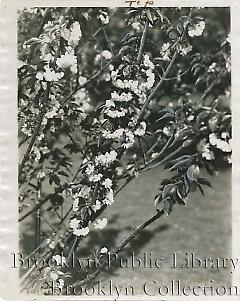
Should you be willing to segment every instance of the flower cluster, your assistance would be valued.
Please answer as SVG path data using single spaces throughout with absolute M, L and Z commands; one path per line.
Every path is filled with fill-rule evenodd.
M 214 146 L 224 152 L 231 152 L 231 139 L 228 140 L 228 143 L 226 140 L 222 140 L 225 139 L 228 137 L 228 133 L 222 133 L 221 136 L 224 139 L 219 139 L 215 133 L 213 133 L 209 135 L 209 141 L 212 146 Z
M 211 160 L 215 159 L 215 156 L 213 151 L 211 150 L 210 149 L 211 146 L 210 143 L 207 143 L 207 140 L 208 139 L 204 138 L 198 143 L 198 146 L 197 147 L 198 151 L 203 155 L 201 156 L 207 160 Z
M 65 54 L 60 56 L 60 58 L 57 58 L 56 63 L 56 65 L 60 68 L 64 69 L 70 67 L 74 66 L 72 65 L 77 65 L 77 57 L 75 55 L 73 50 L 71 48 L 70 51 L 65 53 Z
M 101 12 L 98 16 L 98 17 L 101 22 L 101 23 L 105 25 L 109 23 L 110 20 L 107 12 L 103 11 L 101 11 Z
M 138 75 L 138 79 L 135 80 L 131 79 L 127 80 L 127 79 L 122 80 L 120 77 L 121 77 L 120 72 L 121 71 L 127 75 L 130 75 L 130 70 L 122 65 L 116 70 L 113 70 L 111 74 L 112 79 L 113 83 L 114 86 L 120 89 L 124 89 L 129 90 L 135 94 L 140 97 L 141 102 L 143 102 L 143 100 L 142 100 L 146 94 L 153 86 L 155 82 L 154 65 L 151 61 L 149 55 L 150 54 L 145 54 L 144 57 L 143 61 L 143 65 Z
M 102 137 L 104 143 L 108 146 L 108 150 L 89 153 L 87 158 L 82 163 L 87 166 L 83 169 L 84 176 L 80 185 L 72 192 L 73 200 L 73 211 L 76 217 L 71 220 L 71 227 L 74 235 L 87 235 L 89 228 L 89 222 L 86 226 L 86 219 L 83 227 L 82 221 L 78 218 L 78 214 L 85 202 L 86 209 L 95 212 L 105 205 L 112 205 L 114 201 L 114 188 L 119 167 L 118 154 L 122 150 L 130 148 L 134 145 L 136 137 L 140 137 L 145 134 L 147 127 L 146 122 L 137 122 L 139 111 L 143 103 L 147 98 L 147 91 L 151 89 L 155 81 L 154 69 L 154 65 L 151 61 L 149 55 L 145 54 L 136 80 L 128 79 L 132 75 L 130 70 L 128 75 L 121 65 L 117 71 L 112 71 L 112 77 L 113 83 L 118 90 L 111 93 L 111 97 L 105 101 L 100 110 L 98 118 L 95 118 L 93 124 L 96 129 L 96 137 Z M 97 220 L 94 224 L 95 228 L 100 229 L 106 226 L 107 219 Z M 106 52 L 101 53 L 106 59 L 110 59 L 110 53 Z M 124 73 L 124 79 L 121 78 Z
M 38 72 L 36 75 L 36 77 L 37 79 L 42 81 L 43 80 L 50 82 L 59 81 L 64 75 L 64 73 L 62 72 L 57 72 L 53 70 L 53 69 L 48 66 L 45 66 L 43 72 Z
M 167 61 L 171 60 L 170 59 L 171 51 L 171 47 L 170 43 L 164 43 L 161 48 L 160 51 L 160 53 L 162 60 Z
M 201 156 L 207 160 L 214 160 L 216 156 L 215 156 L 214 152 L 217 148 L 218 149 L 225 153 L 231 153 L 232 149 L 231 148 L 231 140 L 228 133 L 224 132 L 221 133 L 221 138 L 218 138 L 216 134 L 217 133 L 211 133 L 208 138 L 208 143 L 206 138 L 204 138 L 198 143 L 197 147 L 198 151 L 203 155 Z
M 189 26 L 188 33 L 189 36 L 192 37 L 196 36 L 200 36 L 202 35 L 205 28 L 205 22 L 203 21 L 201 21 L 193 25 Z

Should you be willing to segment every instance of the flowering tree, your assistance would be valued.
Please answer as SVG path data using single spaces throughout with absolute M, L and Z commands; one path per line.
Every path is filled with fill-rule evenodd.
M 135 236 L 165 213 L 169 215 L 176 205 L 184 205 L 190 193 L 198 188 L 204 195 L 204 186 L 211 186 L 210 182 L 201 176 L 201 168 L 213 175 L 219 162 L 229 164 L 231 159 L 231 114 L 228 102 L 230 95 L 230 62 L 229 13 L 228 9 L 192 8 L 47 8 L 21 9 L 18 21 L 19 28 L 18 41 L 19 65 L 18 72 L 19 146 L 22 156 L 19 166 L 19 195 L 20 223 L 30 215 L 34 215 L 36 248 L 31 254 L 56 263 L 53 267 L 34 267 L 23 276 L 23 287 L 35 291 L 38 285 L 49 280 L 55 281 L 60 289 L 69 274 L 62 271 L 60 262 L 67 262 L 74 251 L 80 248 L 83 237 L 91 235 L 91 229 L 102 229 L 107 226 L 107 219 L 99 216 L 106 210 L 110 210 L 116 195 L 133 179 L 146 170 L 161 166 L 173 173 L 168 179 L 162 179 L 153 204 L 153 215 L 134 230 L 116 250 L 108 250 L 105 246 L 91 256 L 99 261 L 96 269 L 80 276 L 73 286 L 82 285 L 94 279 L 105 267 L 107 259 L 113 260 Z M 43 222 L 49 226 L 45 230 Z

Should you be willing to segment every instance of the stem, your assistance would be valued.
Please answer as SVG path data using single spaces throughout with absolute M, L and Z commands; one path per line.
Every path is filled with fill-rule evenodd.
M 164 214 L 164 210 L 163 209 L 160 211 L 158 210 L 156 214 L 136 228 L 122 243 L 112 254 L 112 256 L 111 261 L 116 260 L 116 254 L 117 254 L 123 250 L 135 237 L 141 233 L 141 231 L 147 227 L 162 216 Z M 78 281 L 71 286 L 73 287 L 80 286 L 85 284 L 91 281 L 97 277 L 104 269 L 106 266 L 108 262 L 108 258 L 106 258 L 104 262 L 99 266 L 97 270 L 85 279 Z
M 147 34 L 149 27 L 149 21 L 147 20 L 146 19 L 144 28 L 143 33 L 141 39 L 140 46 L 137 59 L 137 63 L 140 64 L 142 60 L 143 52 L 146 40 Z
M 160 80 L 151 93 L 145 102 L 142 108 L 138 117 L 138 122 L 140 121 L 143 116 L 144 113 L 149 103 L 156 94 L 157 92 L 161 87 L 166 78 L 174 63 L 178 53 L 178 49 L 177 48 L 168 66 Z

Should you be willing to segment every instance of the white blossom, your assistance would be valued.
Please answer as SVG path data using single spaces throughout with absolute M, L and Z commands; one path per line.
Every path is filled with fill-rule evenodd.
M 121 102 L 127 102 L 131 101 L 133 97 L 131 93 L 131 92 L 126 93 L 124 92 L 119 95 L 118 93 L 114 91 L 115 92 L 111 93 L 111 99 L 112 101 Z
M 169 57 L 171 53 L 170 48 L 171 44 L 170 46 L 170 43 L 164 43 L 161 48 L 160 51 L 160 55 L 161 55 L 163 60 L 165 61 L 169 61 L 170 59 L 170 57 Z
M 74 228 L 73 230 L 73 234 L 77 236 L 86 236 L 89 232 L 89 227 L 84 227 L 86 228 L 77 229 L 79 228 Z
M 108 14 L 105 12 L 100 12 L 102 13 L 98 16 L 99 18 L 103 25 L 104 23 L 104 25 L 108 24 L 110 20 Z
M 64 256 L 58 255 L 54 255 L 52 258 L 56 261 L 57 265 L 61 265 L 65 263 L 66 263 L 66 258 Z
M 73 74 L 77 74 L 78 71 L 77 64 L 78 63 L 74 64 L 70 67 L 70 70 Z
M 104 200 L 103 200 L 106 205 L 112 205 L 114 201 L 114 196 L 113 191 L 111 188 L 107 193 Z
M 188 53 L 192 51 L 193 48 L 192 45 L 189 45 L 185 47 L 181 47 L 180 50 L 180 54 L 183 56 L 187 55 Z
M 170 136 L 171 134 L 170 128 L 169 127 L 165 127 L 163 128 L 163 132 L 166 136 Z
M 96 229 L 104 229 L 106 227 L 108 220 L 107 222 L 107 218 L 103 218 L 101 219 L 96 219 L 96 223 L 95 221 L 94 226 Z
M 43 80 L 43 73 L 42 72 L 39 72 L 36 74 L 36 78 L 39 80 Z
M 144 66 L 148 67 L 146 68 L 154 69 L 154 64 L 151 62 L 149 54 L 145 54 L 144 57 L 143 62 Z
M 209 66 L 208 71 L 208 72 L 213 73 L 216 71 L 216 66 L 217 66 L 216 62 L 214 62 Z
M 63 55 L 60 56 L 60 58 L 57 58 L 56 63 L 56 65 L 60 68 L 67 68 L 77 64 L 77 58 L 74 53 L 74 51 L 70 51 L 72 52 L 67 52 Z
M 46 175 L 47 174 L 43 171 L 39 171 L 36 176 L 37 179 L 43 179 Z
M 227 138 L 228 134 L 229 133 L 223 132 L 222 131 L 221 136 L 224 140 L 225 139 Z
M 145 134 L 146 128 L 146 124 L 145 122 L 141 122 L 138 127 L 134 132 L 135 135 L 139 136 L 143 136 Z
M 79 202 L 80 201 L 76 199 L 76 200 L 73 201 L 73 210 L 74 212 L 78 211 Z
M 122 108 L 118 109 L 120 110 L 108 110 L 105 112 L 107 116 L 111 117 L 112 118 L 117 118 L 124 117 L 126 115 L 127 111 L 126 109 Z
M 210 144 L 223 151 L 224 152 L 231 152 L 231 147 L 230 143 L 229 143 L 226 141 L 222 140 L 218 138 L 217 138 L 216 134 L 213 133 L 209 135 L 209 140 Z
M 87 82 L 87 78 L 83 76 L 79 76 L 78 81 L 80 86 L 81 85 L 82 85 L 86 83 Z
M 135 142 L 134 134 L 129 130 L 125 130 L 125 137 L 126 135 L 124 143 L 123 142 L 122 146 L 127 149 L 131 147 L 132 147 Z
M 208 143 L 206 143 L 206 138 L 203 139 L 198 143 L 197 148 L 201 153 L 203 158 L 205 158 L 207 160 L 211 160 L 215 159 L 215 157 L 213 151 L 210 150 L 210 144 Z
M 32 151 L 33 151 L 35 158 L 34 158 L 36 162 L 40 160 L 41 158 L 41 154 L 38 148 L 37 147 L 33 147 Z
M 107 247 L 103 247 L 100 249 L 100 253 L 103 254 L 107 253 L 108 252 L 108 248 Z
M 90 164 L 86 167 L 85 173 L 86 172 L 87 175 L 91 175 L 94 171 L 94 165 Z
M 90 197 L 90 195 L 91 187 L 87 186 L 88 185 L 83 185 L 78 195 L 80 196 L 78 197 L 86 198 L 86 199 Z
M 93 208 L 94 212 L 98 211 L 101 207 L 101 202 L 98 200 L 97 199 L 94 205 L 92 205 L 92 210 Z
M 45 72 L 43 72 L 43 76 L 46 81 L 51 82 L 57 81 L 63 77 L 64 75 L 64 73 L 62 72 L 55 72 L 55 71 L 50 69 L 49 66 L 45 66 L 45 68 L 44 66 Z
M 102 56 L 103 57 L 108 60 L 110 60 L 112 57 L 112 53 L 108 50 L 103 50 L 101 54 Z
M 115 107 L 115 104 L 113 100 L 111 98 L 110 100 L 106 100 L 105 105 L 106 109 L 107 108 Z
M 79 22 L 75 21 L 72 25 L 70 31 L 70 35 L 68 40 L 70 45 L 72 45 L 74 47 L 77 45 L 82 36 L 82 34 Z
M 112 132 L 105 130 L 102 131 L 102 136 L 107 139 L 120 139 L 122 136 L 124 132 L 124 129 L 120 128 L 121 129 L 118 129 L 113 132 Z
M 90 176 L 89 175 L 89 180 L 92 182 L 96 182 L 100 181 L 103 175 L 101 173 L 99 174 L 95 174 L 94 176 L 94 174 Z
M 102 79 L 105 81 L 110 81 L 111 79 L 111 77 L 109 73 L 107 72 L 106 72 L 102 75 Z
M 205 28 L 205 23 L 204 21 L 200 21 L 200 22 L 190 27 L 190 29 L 188 31 L 188 35 L 191 37 L 197 36 L 201 36 Z
M 74 229 L 77 228 L 80 222 L 78 219 L 74 218 L 70 221 L 70 227 Z
M 95 160 L 96 164 L 100 164 L 106 166 L 114 162 L 117 158 L 117 152 L 114 150 L 113 150 L 109 152 L 104 153 L 106 154 L 101 154 L 97 156 L 96 156 Z
M 56 245 L 54 241 L 52 241 L 49 239 L 47 239 L 47 241 L 49 248 L 54 249 Z
M 73 95 L 74 101 L 74 102 L 78 104 L 81 111 L 86 112 L 90 111 L 91 109 L 90 99 L 88 95 L 88 92 L 83 88 L 81 89 L 80 89 Z
M 108 178 L 107 178 L 102 182 L 104 183 L 102 183 L 104 187 L 109 189 L 110 188 L 112 187 L 112 180 Z

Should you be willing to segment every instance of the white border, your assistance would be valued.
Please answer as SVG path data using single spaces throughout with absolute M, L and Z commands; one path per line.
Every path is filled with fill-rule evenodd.
M 17 88 L 16 63 L 16 12 L 18 8 L 39 6 L 37 7 L 99 7 L 109 6 L 112 7 L 127 7 L 124 0 L 79 0 L 6 0 L 1 2 L 0 27 L 0 35 L 1 47 L 0 64 L 1 68 L 0 77 L 0 179 L 0 262 L 0 295 L 8 300 L 19 300 L 23 298 L 17 291 L 18 273 L 13 269 L 9 269 L 8 265 L 12 250 L 18 250 L 18 221 L 17 186 L 17 168 L 18 164 L 17 135 L 17 117 L 16 94 Z M 232 31 L 231 35 L 232 51 L 232 102 L 233 124 L 233 158 L 232 181 L 232 257 L 237 258 L 240 254 L 240 241 L 239 237 L 240 221 L 240 207 L 238 198 L 240 192 L 240 102 L 238 90 L 240 86 L 240 45 L 239 41 L 240 33 L 240 0 L 154 0 L 154 6 L 165 7 L 182 6 L 231 7 L 231 13 Z M 208 297 L 204 296 L 196 297 L 179 297 L 170 296 L 164 297 L 149 297 L 145 296 L 126 297 L 122 296 L 116 300 L 210 300 L 240 300 L 239 296 Z M 56 300 L 86 300 L 86 297 L 76 296 L 24 296 L 24 300 L 43 300 L 47 299 Z M 233 280 L 232 285 L 240 285 L 240 269 L 236 269 L 233 275 Z M 88 297 L 87 300 L 114 300 L 114 297 Z

